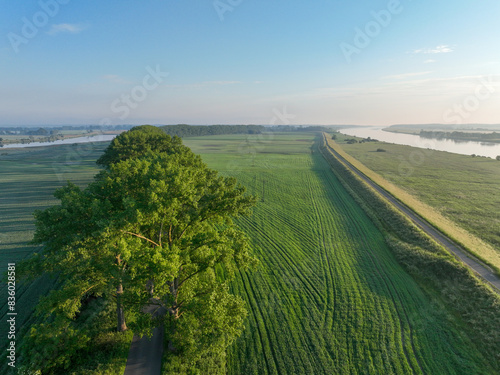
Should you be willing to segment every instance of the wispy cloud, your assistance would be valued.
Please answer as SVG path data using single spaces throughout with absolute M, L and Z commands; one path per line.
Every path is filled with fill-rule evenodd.
M 204 85 L 226 85 L 239 84 L 242 82 L 238 81 L 208 81 L 201 83 Z
M 62 33 L 78 34 L 86 28 L 86 25 L 62 23 L 64 24 L 56 24 L 52 25 L 50 29 L 47 33 L 48 34 L 53 36 Z
M 434 97 L 440 100 L 446 97 L 456 97 L 462 95 L 468 95 L 474 92 L 478 85 L 486 81 L 491 87 L 495 87 L 497 93 L 500 89 L 500 75 L 483 76 L 481 75 L 475 75 L 471 76 L 464 76 L 433 78 L 426 78 L 410 80 L 399 80 L 391 82 L 385 82 L 381 84 L 376 82 L 368 86 L 350 86 L 339 88 L 325 88 L 317 89 L 311 93 L 317 97 L 344 98 L 367 96 L 380 96 L 389 95 L 394 98 L 397 97 L 407 97 L 422 96 L 428 99 Z
M 273 98 L 285 102 L 313 100 L 313 101 L 324 100 L 338 100 L 355 101 L 373 98 L 386 98 L 383 100 L 398 100 L 398 98 L 412 98 L 419 97 L 428 102 L 434 100 L 441 101 L 449 97 L 454 98 L 474 93 L 479 84 L 485 81 L 494 88 L 496 93 L 500 93 L 500 75 L 483 76 L 479 75 L 473 76 L 465 76 L 428 78 L 388 81 L 382 81 L 378 80 L 367 84 L 317 88 L 304 92 L 293 93 Z
M 432 63 L 436 62 L 436 60 L 430 59 L 426 60 L 425 59 L 424 64 L 426 64 Z
M 452 47 L 448 45 L 439 45 L 434 48 L 428 49 L 420 49 L 414 50 L 410 53 L 417 54 L 432 54 L 449 53 L 454 51 L 454 47 Z
M 166 85 L 171 88 L 192 89 L 196 89 L 209 87 L 218 86 L 225 86 L 232 85 L 241 84 L 244 82 L 238 81 L 205 81 L 201 82 L 188 84 Z
M 121 84 L 130 84 L 131 82 L 118 75 L 108 74 L 110 75 L 104 75 L 102 78 L 107 81 L 112 83 Z
M 426 75 L 432 73 L 432 71 L 427 71 L 423 72 L 418 72 L 406 73 L 397 75 L 385 76 L 381 78 L 383 79 L 391 79 L 400 80 L 410 78 L 412 77 Z

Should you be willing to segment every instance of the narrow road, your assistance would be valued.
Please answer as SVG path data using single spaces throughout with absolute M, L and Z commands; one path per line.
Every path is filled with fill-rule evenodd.
M 379 193 L 401 212 L 407 216 L 410 220 L 432 238 L 453 254 L 470 268 L 477 274 L 500 292 L 500 278 L 489 268 L 481 262 L 474 258 L 450 239 L 442 233 L 389 193 L 374 182 L 333 149 L 327 144 L 327 149 L 341 162 L 365 182 Z
M 160 375 L 163 351 L 164 333 L 163 327 L 158 327 L 154 329 L 151 339 L 144 335 L 141 339 L 136 335 L 134 335 L 130 348 L 124 375 Z M 159 315 L 165 312 L 160 309 L 159 310 L 157 305 L 149 305 L 145 312 L 153 313 L 156 309 L 155 315 Z

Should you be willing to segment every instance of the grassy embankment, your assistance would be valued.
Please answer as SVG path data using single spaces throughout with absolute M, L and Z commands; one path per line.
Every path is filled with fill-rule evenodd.
M 35 209 L 42 209 L 59 202 L 53 197 L 54 190 L 69 180 L 83 187 L 90 182 L 97 170 L 95 161 L 104 150 L 107 143 L 86 144 L 16 149 L 4 149 L 0 151 L 0 271 L 3 276 L 8 263 L 15 263 L 28 256 L 36 249 L 29 244 L 34 232 L 34 219 L 32 214 Z M 119 337 L 112 332 L 116 324 L 108 321 L 108 330 L 100 335 L 92 352 L 84 353 L 84 360 L 88 360 L 88 366 L 82 368 L 80 373 L 106 374 L 110 371 L 123 372 L 131 338 L 130 335 Z M 19 358 L 20 346 L 29 326 L 38 320 L 32 313 L 39 297 L 45 295 L 56 285 L 56 281 L 45 276 L 32 283 L 18 283 L 16 293 L 16 350 L 18 355 L 16 364 L 17 368 L 30 358 Z M 7 299 L 6 288 L 0 289 L 0 338 L 0 346 L 3 353 L 7 340 Z M 0 373 L 9 374 L 5 356 L 0 363 Z M 84 312 L 79 320 L 82 321 L 88 317 Z
M 496 208 L 500 207 L 500 162 L 488 158 L 468 156 L 378 142 L 347 144 L 344 139 L 354 137 L 338 135 L 337 151 L 370 178 L 458 243 L 472 255 L 486 263 L 500 276 L 500 211 Z M 387 152 L 376 152 L 380 147 Z
M 486 352 L 463 333 L 466 323 L 454 312 L 446 309 L 439 294 L 422 288 L 397 262 L 383 235 L 341 184 L 317 149 L 313 135 L 301 134 L 276 135 L 273 139 L 239 136 L 187 139 L 186 144 L 202 156 L 209 166 L 236 178 L 262 199 L 255 209 L 253 216 L 238 221 L 251 238 L 261 264 L 258 270 L 242 274 L 233 282 L 233 290 L 246 300 L 249 313 L 245 331 L 228 353 L 228 374 L 236 374 L 467 374 L 494 374 L 498 369 Z
M 397 210 L 370 187 L 362 181 L 349 170 L 326 149 L 324 153 L 335 173 L 385 235 L 387 242 L 395 254 L 398 261 L 419 283 L 430 295 L 438 295 L 451 312 L 461 320 L 463 328 L 472 339 L 490 358 L 497 371 L 500 367 L 500 333 L 498 329 L 500 325 L 500 298 L 497 292 L 477 278 L 474 273 L 439 245 L 428 237 Z M 338 150 L 338 144 L 326 137 L 329 146 Z

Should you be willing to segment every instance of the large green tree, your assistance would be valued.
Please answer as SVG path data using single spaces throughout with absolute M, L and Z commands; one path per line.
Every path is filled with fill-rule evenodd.
M 201 159 L 180 143 L 147 127 L 131 131 L 132 135 L 122 137 L 132 142 L 135 138 L 140 144 L 129 153 L 121 141 L 107 150 L 106 168 L 96 176 L 94 182 L 83 190 L 71 183 L 55 192 L 56 197 L 62 201 L 59 205 L 35 213 L 36 227 L 34 242 L 43 245 L 43 249 L 21 265 L 21 271 L 32 276 L 48 273 L 57 274 L 62 285 L 42 301 L 38 309 L 41 313 L 73 320 L 78 316 L 82 303 L 89 294 L 100 296 L 116 304 L 117 330 L 127 330 L 125 315 L 129 314 L 133 319 L 132 330 L 145 333 L 160 323 L 166 323 L 172 360 L 182 366 L 202 368 L 210 358 L 221 358 L 226 348 L 239 333 L 246 313 L 241 299 L 229 293 L 227 284 L 237 269 L 245 268 L 256 262 L 249 252 L 247 237 L 234 225 L 231 218 L 246 214 L 255 203 L 255 198 L 245 194 L 245 189 L 232 178 L 220 176 L 202 163 Z M 163 309 L 167 314 L 159 318 L 143 312 L 145 307 L 152 304 Z M 152 134 L 152 139 L 161 138 L 165 144 L 148 145 L 142 141 Z
M 165 308 L 170 338 L 169 350 L 182 354 L 192 362 L 207 350 L 222 353 L 240 331 L 245 313 L 241 299 L 228 293 L 227 282 L 237 269 L 246 267 L 254 262 L 248 251 L 248 242 L 244 234 L 235 227 L 230 217 L 246 214 L 256 199 L 244 194 L 244 188 L 238 185 L 233 178 L 221 177 L 214 171 L 202 166 L 192 167 L 193 161 L 191 157 L 177 154 L 173 155 L 160 154 L 153 157 L 131 159 L 113 165 L 99 176 L 99 182 L 93 186 L 96 195 L 102 194 L 112 206 L 109 217 L 127 239 L 140 239 L 142 243 L 142 252 L 149 261 L 135 265 L 137 287 L 153 282 L 153 303 Z

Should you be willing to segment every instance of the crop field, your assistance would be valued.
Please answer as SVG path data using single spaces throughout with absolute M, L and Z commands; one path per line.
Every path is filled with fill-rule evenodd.
M 398 265 L 380 233 L 335 177 L 317 150 L 313 135 L 295 133 L 275 136 L 249 137 L 240 136 L 187 139 L 185 143 L 202 156 L 210 167 L 235 177 L 261 199 L 252 216 L 237 221 L 250 237 L 260 262 L 258 269 L 243 273 L 233 282 L 233 291 L 245 298 L 249 314 L 245 330 L 228 354 L 228 374 L 494 374 L 487 360 L 461 331 L 461 321 L 452 313 L 444 309 L 436 296 L 426 294 L 408 274 Z
M 81 185 L 86 185 L 97 171 L 95 161 L 104 149 L 104 144 L 88 144 L 19 149 L 0 150 L 0 271 L 3 275 L 7 268 L 7 263 L 15 263 L 32 253 L 36 249 L 28 243 L 32 238 L 34 230 L 34 221 L 32 213 L 36 209 L 41 209 L 57 203 L 53 195 L 55 189 L 65 184 L 67 179 Z M 54 280 L 43 278 L 31 284 L 18 284 L 16 289 L 16 326 L 19 332 L 22 326 L 29 318 L 40 295 L 46 294 L 54 285 Z M 0 295 L 0 348 L 6 346 L 7 330 L 6 316 L 7 308 L 7 299 L 6 288 L 1 288 Z M 6 361 L 2 361 L 2 367 Z
M 461 330 L 463 322 L 453 312 L 445 310 L 437 294 L 427 294 L 396 262 L 382 235 L 338 181 L 317 149 L 316 135 L 306 133 L 283 133 L 285 134 L 244 136 L 240 135 L 187 138 L 184 143 L 200 155 L 208 165 L 226 175 L 233 175 L 254 194 L 261 198 L 252 216 L 240 219 L 238 223 L 249 235 L 260 264 L 255 270 L 241 273 L 232 284 L 232 289 L 246 301 L 249 314 L 244 332 L 228 353 L 227 374 L 494 374 L 489 361 Z M 61 146 L 2 151 L 0 157 L 0 271 L 5 271 L 7 263 L 18 261 L 35 250 L 28 243 L 34 231 L 32 212 L 56 203 L 51 193 L 68 180 L 85 186 L 97 171 L 95 161 L 105 148 L 105 144 Z M 30 317 L 35 301 L 55 284 L 53 280 L 43 279 L 33 284 L 18 286 L 17 295 L 18 327 Z M 2 302 L 0 311 L 2 347 L 6 336 L 6 305 Z M 6 293 L 2 288 L 0 299 L 6 302 Z
M 383 143 L 348 144 L 340 142 L 341 147 L 349 154 L 375 172 L 379 174 L 389 181 L 405 190 L 433 208 L 463 228 L 491 245 L 500 253 L 500 197 L 500 162 L 489 158 L 461 155 L 438 151 L 420 149 L 408 146 Z M 374 152 L 378 148 L 383 148 L 387 152 Z

